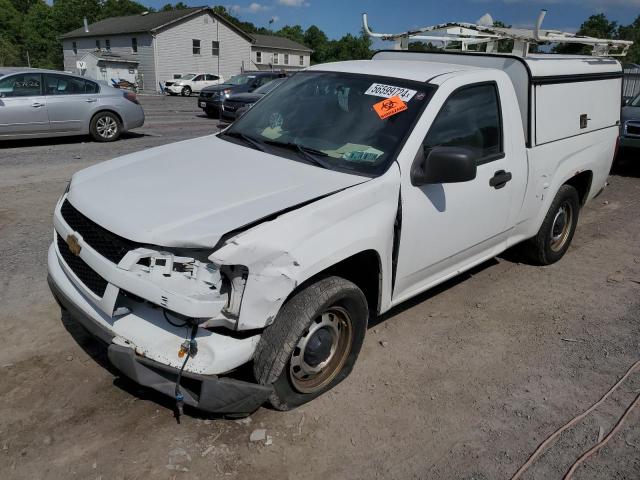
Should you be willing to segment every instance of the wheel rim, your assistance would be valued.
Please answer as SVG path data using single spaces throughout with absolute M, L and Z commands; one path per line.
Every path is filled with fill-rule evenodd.
M 302 393 L 312 393 L 321 389 L 333 380 L 343 367 L 350 351 L 353 338 L 353 329 L 350 317 L 344 308 L 334 306 L 317 316 L 309 327 L 303 334 L 293 351 L 290 360 L 290 379 L 295 389 Z
M 573 210 L 571 206 L 568 202 L 563 202 L 556 213 L 553 220 L 550 233 L 550 247 L 552 251 L 557 252 L 561 250 L 566 244 L 570 234 L 573 221 Z
M 110 116 L 104 116 L 99 118 L 96 124 L 96 129 L 99 135 L 103 138 L 107 139 L 112 138 L 117 134 L 118 126 L 116 120 Z
M 192 93 L 191 92 L 190 88 L 186 87 L 183 90 L 183 95 L 188 96 Z

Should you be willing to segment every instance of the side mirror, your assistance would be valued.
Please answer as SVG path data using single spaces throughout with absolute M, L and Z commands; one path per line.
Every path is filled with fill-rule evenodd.
M 471 181 L 476 178 L 477 167 L 476 164 L 476 157 L 473 152 L 467 149 L 458 147 L 436 147 L 428 149 L 423 149 L 417 156 L 411 169 L 411 185 L 418 186 L 429 184 L 452 183 Z

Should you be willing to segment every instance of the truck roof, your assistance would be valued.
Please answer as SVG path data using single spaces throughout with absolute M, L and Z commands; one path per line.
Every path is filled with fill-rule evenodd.
M 478 70 L 482 67 L 449 63 L 429 61 L 401 60 L 385 60 L 384 62 L 368 60 L 357 60 L 355 61 L 348 61 L 329 63 L 312 66 L 307 69 L 313 71 L 329 71 L 376 75 L 391 77 L 401 78 L 414 81 L 425 82 L 439 75 L 460 71 Z

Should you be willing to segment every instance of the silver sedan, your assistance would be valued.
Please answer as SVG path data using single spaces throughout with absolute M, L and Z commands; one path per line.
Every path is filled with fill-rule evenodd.
M 21 68 L 0 68 L 0 140 L 90 134 L 96 141 L 107 142 L 117 140 L 123 132 L 144 125 L 144 112 L 134 93 L 113 88 L 104 82 L 55 71 Z

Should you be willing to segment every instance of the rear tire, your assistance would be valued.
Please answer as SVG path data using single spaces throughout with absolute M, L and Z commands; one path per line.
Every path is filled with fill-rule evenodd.
M 288 410 L 308 402 L 334 387 L 348 376 L 354 365 L 364 340 L 369 312 L 365 296 L 354 283 L 339 277 L 326 277 L 318 280 L 297 293 L 283 305 L 273 324 L 265 329 L 254 355 L 254 376 L 262 384 L 273 384 L 274 391 L 269 402 L 278 410 Z
M 120 136 L 122 132 L 122 123 L 117 115 L 111 112 L 98 112 L 92 119 L 90 125 L 90 132 L 93 139 L 99 142 L 111 142 L 117 140 Z
M 548 265 L 556 262 L 564 256 L 569 247 L 576 229 L 580 206 L 578 191 L 570 185 L 563 185 L 559 190 L 550 207 L 537 235 L 523 245 L 524 250 L 528 257 L 536 263 L 542 265 Z

